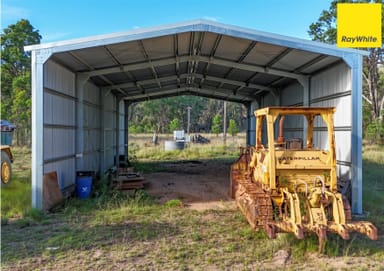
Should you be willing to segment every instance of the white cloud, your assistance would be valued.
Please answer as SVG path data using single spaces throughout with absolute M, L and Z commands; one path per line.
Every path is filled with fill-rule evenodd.
M 221 18 L 220 17 L 206 16 L 201 17 L 206 20 L 215 21 L 216 22 L 220 21 Z

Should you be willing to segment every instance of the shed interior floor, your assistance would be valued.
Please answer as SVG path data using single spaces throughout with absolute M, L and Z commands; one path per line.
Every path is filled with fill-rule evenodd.
M 208 160 L 200 161 L 195 160 L 191 161 L 182 161 L 162 163 L 160 172 L 148 173 L 144 174 L 145 179 L 149 184 L 146 189 L 148 193 L 156 197 L 160 204 L 173 199 L 180 199 L 187 208 L 199 210 L 226 208 L 235 208 L 235 203 L 229 196 L 229 180 L 230 166 L 231 162 L 227 161 L 213 160 Z

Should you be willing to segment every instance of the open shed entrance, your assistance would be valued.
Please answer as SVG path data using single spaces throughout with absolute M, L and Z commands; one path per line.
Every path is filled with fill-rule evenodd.
M 128 139 L 128 158 L 137 159 L 138 164 L 150 169 L 141 174 L 145 179 L 145 191 L 154 196 L 158 202 L 163 203 L 175 199 L 180 200 L 185 206 L 197 209 L 218 208 L 234 204 L 228 195 L 229 187 L 229 172 L 231 163 L 238 158 L 239 146 L 246 147 L 247 108 L 240 104 L 191 95 L 172 97 L 146 101 L 130 105 L 128 120 L 130 124 Z M 173 127 L 169 124 L 176 118 L 180 125 L 178 129 L 182 129 L 185 133 L 183 139 L 176 141 L 184 143 L 184 149 L 176 150 L 167 150 L 166 143 L 175 142 Z M 228 126 L 230 120 L 236 121 L 239 131 L 232 137 Z M 220 118 L 219 131 L 217 135 L 212 130 L 216 114 Z M 156 145 L 153 139 L 152 130 L 158 131 Z M 224 119 L 226 121 L 227 135 L 224 141 Z
M 336 106 L 335 130 L 338 173 L 352 179 L 352 210 L 362 214 L 362 132 L 361 128 L 362 118 L 362 58 L 367 52 L 349 49 L 341 49 L 330 45 L 202 20 L 189 22 L 67 41 L 28 46 L 26 50 L 32 52 L 32 201 L 33 207 L 42 208 L 42 181 L 44 173 L 58 171 L 61 189 L 74 184 L 76 171 L 91 170 L 103 173 L 115 164 L 115 158 L 126 150 L 128 128 L 127 113 L 130 103 L 178 95 L 197 95 L 241 103 L 247 107 L 247 145 L 255 144 L 255 135 L 253 111 L 258 108 L 275 105 L 286 106 Z

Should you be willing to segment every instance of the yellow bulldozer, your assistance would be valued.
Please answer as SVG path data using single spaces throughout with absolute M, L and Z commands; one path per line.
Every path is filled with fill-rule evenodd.
M 324 250 L 327 231 L 338 234 L 344 239 L 349 239 L 349 232 L 358 232 L 367 236 L 373 240 L 377 240 L 377 229 L 372 223 L 365 221 L 352 221 L 351 208 L 347 197 L 338 192 L 338 181 L 337 177 L 334 128 L 333 117 L 336 109 L 332 107 L 268 107 L 255 111 L 256 123 L 256 146 L 242 148 L 240 158 L 231 166 L 230 193 L 253 228 L 262 228 L 270 238 L 276 238 L 276 234 L 280 232 L 292 233 L 298 238 L 303 240 L 305 233 L 313 233 L 318 236 L 320 253 Z M 306 128 L 306 138 L 285 138 L 283 130 L 285 121 L 288 121 L 290 134 L 302 134 L 299 129 L 291 128 L 297 123 Z M 326 140 L 318 138 L 318 134 L 314 135 L 314 126 L 316 131 L 321 131 L 322 135 L 327 135 Z

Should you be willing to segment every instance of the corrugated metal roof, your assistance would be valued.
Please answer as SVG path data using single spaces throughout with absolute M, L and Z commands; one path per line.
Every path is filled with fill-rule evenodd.
M 94 84 L 106 90 L 110 90 L 120 97 L 133 102 L 175 95 L 191 94 L 243 103 L 251 102 L 258 96 L 270 91 L 280 89 L 298 79 L 315 74 L 342 61 L 344 56 L 351 54 L 365 55 L 367 52 L 351 49 L 341 49 L 330 45 L 227 25 L 211 21 L 200 20 L 189 22 L 144 29 L 139 29 L 126 32 L 51 43 L 27 46 L 25 50 L 45 50 L 52 54 L 50 58 L 77 74 L 87 75 Z

